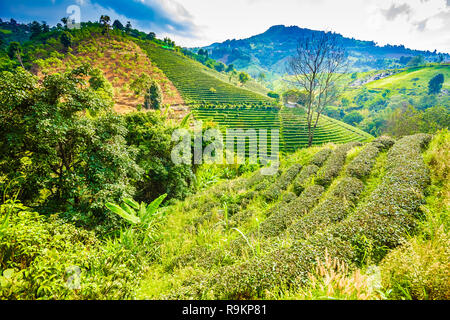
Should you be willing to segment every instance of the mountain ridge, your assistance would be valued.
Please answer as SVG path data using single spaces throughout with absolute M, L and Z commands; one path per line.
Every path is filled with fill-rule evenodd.
M 286 74 L 286 60 L 294 54 L 299 39 L 312 34 L 320 34 L 326 32 L 295 26 L 273 25 L 264 32 L 244 39 L 229 39 L 223 42 L 216 42 L 201 49 L 206 49 L 212 58 L 228 64 L 233 64 L 238 68 L 249 72 L 252 76 L 257 77 L 259 73 L 263 72 L 278 76 Z M 450 54 L 419 50 L 407 48 L 403 45 L 392 45 L 378 46 L 375 41 L 361 40 L 347 37 L 335 32 L 349 54 L 350 67 L 351 71 L 367 71 L 377 69 L 404 67 L 412 57 L 422 55 L 426 61 L 433 62 L 438 60 L 441 56 L 446 60 L 450 60 Z

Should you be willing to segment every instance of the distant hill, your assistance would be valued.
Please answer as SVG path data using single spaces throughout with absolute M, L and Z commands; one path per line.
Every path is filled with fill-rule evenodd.
M 286 73 L 286 60 L 295 53 L 299 39 L 314 33 L 323 33 L 323 31 L 318 31 L 292 26 L 277 25 L 273 26 L 263 33 L 246 39 L 236 40 L 230 40 L 220 43 L 215 43 L 209 46 L 202 48 L 207 50 L 212 58 L 223 62 L 227 64 L 233 64 L 236 68 L 245 70 L 255 77 L 261 72 L 267 72 L 274 75 L 281 75 Z M 351 71 L 367 71 L 375 69 L 382 69 L 404 67 L 412 56 L 423 55 L 426 61 L 435 62 L 439 57 L 439 53 L 435 52 L 412 50 L 404 47 L 403 45 L 397 46 L 388 45 L 384 46 L 377 46 L 375 42 L 371 41 L 363 41 L 352 38 L 348 38 L 338 35 L 340 38 L 349 55 L 350 65 Z M 448 54 L 442 55 L 446 60 L 450 59 Z

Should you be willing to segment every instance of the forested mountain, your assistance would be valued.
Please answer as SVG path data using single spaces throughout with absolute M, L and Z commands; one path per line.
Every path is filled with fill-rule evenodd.
M 292 26 L 277 25 L 271 27 L 264 33 L 240 40 L 233 39 L 220 43 L 215 43 L 203 48 L 207 50 L 211 58 L 219 60 L 227 64 L 233 64 L 236 68 L 248 71 L 252 76 L 257 77 L 260 72 L 271 73 L 278 75 L 286 73 L 285 65 L 288 58 L 293 55 L 297 47 L 298 39 L 323 32 Z M 427 61 L 431 62 L 450 59 L 450 55 L 436 52 L 413 50 L 406 48 L 402 45 L 398 46 L 394 45 L 378 46 L 374 41 L 363 41 L 338 35 L 349 56 L 351 71 L 367 71 L 373 69 L 384 69 L 404 66 L 411 62 L 411 57 L 421 56 Z

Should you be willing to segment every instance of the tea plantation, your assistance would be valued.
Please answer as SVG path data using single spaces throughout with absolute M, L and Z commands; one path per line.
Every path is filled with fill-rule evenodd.
M 254 129 L 266 129 L 269 131 L 273 129 L 279 129 L 280 133 L 281 146 L 280 147 L 283 151 L 290 152 L 308 145 L 308 136 L 305 111 L 299 108 L 284 108 L 280 110 L 276 108 L 209 108 L 199 107 L 193 109 L 195 118 L 204 121 L 212 121 L 218 124 L 225 137 L 225 132 L 226 128 Z M 358 129 L 336 120 L 322 115 L 317 128 L 313 142 L 314 145 L 319 145 L 330 142 L 343 143 L 354 141 L 366 141 L 372 137 L 368 134 Z M 270 138 L 268 142 L 270 145 Z
M 445 273 L 448 254 L 440 253 L 431 261 L 441 261 L 432 267 L 436 274 L 427 274 L 427 263 L 421 257 L 427 253 L 417 253 L 411 249 L 407 254 L 400 246 L 410 240 L 413 235 L 425 227 L 418 222 L 425 218 L 420 216 L 421 207 L 433 205 L 423 198 L 430 183 L 430 167 L 444 160 L 435 152 L 440 148 L 445 148 L 441 138 L 425 134 L 419 134 L 395 140 L 384 136 L 364 145 L 358 142 L 302 149 L 283 160 L 281 172 L 274 176 L 264 176 L 258 171 L 234 180 L 226 181 L 175 205 L 163 236 L 165 240 L 162 249 L 165 257 L 149 271 L 143 283 L 140 294 L 143 299 L 284 299 L 289 298 L 328 299 L 383 299 L 405 296 L 405 289 L 412 299 L 426 295 L 430 298 L 447 298 L 450 291 Z M 417 258 L 416 273 L 397 274 L 397 270 L 410 268 L 404 261 Z M 446 238 L 440 232 L 433 241 L 435 248 L 445 248 Z M 402 283 L 407 276 L 412 282 Z
M 167 49 L 148 43 L 140 44 L 147 53 L 152 61 L 156 63 L 159 68 L 163 70 L 165 74 L 175 85 L 187 103 L 212 103 L 240 105 L 242 104 L 253 105 L 270 105 L 274 100 L 260 94 L 241 88 L 225 82 L 211 75 L 211 71 L 201 64 L 171 50 Z

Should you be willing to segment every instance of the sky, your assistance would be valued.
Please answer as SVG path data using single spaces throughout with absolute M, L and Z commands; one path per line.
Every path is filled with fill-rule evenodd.
M 70 5 L 76 5 L 80 8 L 81 21 L 96 21 L 102 13 L 109 15 L 112 20 L 119 19 L 124 24 L 129 20 L 136 29 L 148 32 L 153 30 L 160 39 L 168 35 L 179 45 L 190 47 L 206 46 L 214 42 L 222 42 L 228 39 L 243 39 L 263 32 L 273 25 L 297 26 L 317 30 L 331 30 L 356 39 L 374 41 L 380 45 L 391 44 L 398 45 L 402 44 L 409 48 L 450 53 L 450 0 L 18 0 L 10 1 L 0 0 L 0 18 L 6 20 L 12 17 L 20 22 L 45 21 L 53 26 L 64 16 L 69 16 L 66 12 Z

